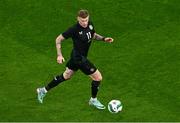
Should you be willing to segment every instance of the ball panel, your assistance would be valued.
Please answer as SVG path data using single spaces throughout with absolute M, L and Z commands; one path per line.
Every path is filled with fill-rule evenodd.
M 113 108 L 112 104 L 110 104 L 112 103 L 108 104 L 108 108 L 111 113 L 116 113 L 116 112 Z

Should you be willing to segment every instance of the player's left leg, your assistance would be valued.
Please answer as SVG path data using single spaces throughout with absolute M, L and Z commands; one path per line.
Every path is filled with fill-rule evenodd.
M 105 109 L 105 106 L 103 104 L 102 105 L 98 99 L 97 101 L 97 95 L 99 88 L 99 86 L 102 80 L 102 76 L 101 74 L 94 65 L 94 64 L 91 63 L 88 59 L 84 58 L 84 61 L 80 64 L 80 68 L 79 69 L 84 73 L 87 75 L 89 75 L 92 80 L 91 87 L 91 95 L 92 93 L 91 97 L 92 96 L 90 100 L 89 99 L 89 104 L 94 106 L 99 109 Z
M 91 85 L 92 92 L 91 95 L 92 93 L 92 98 L 96 98 L 98 91 L 100 83 L 102 80 L 102 76 L 99 70 L 97 69 L 93 74 L 89 75 L 92 80 L 92 84 L 91 82 L 92 87 Z
M 99 109 L 105 109 L 105 106 L 103 104 L 102 105 L 98 99 L 97 101 L 97 95 L 99 88 L 99 86 L 102 80 L 102 76 L 98 69 L 93 73 L 94 74 L 89 75 L 92 80 L 91 87 L 91 94 L 92 96 L 90 100 L 89 99 L 89 104 L 94 106 Z

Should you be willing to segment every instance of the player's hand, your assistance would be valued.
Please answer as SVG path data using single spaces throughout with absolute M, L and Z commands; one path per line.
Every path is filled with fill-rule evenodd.
M 57 63 L 62 64 L 64 61 L 65 63 L 65 60 L 63 56 L 57 56 Z
M 114 39 L 110 37 L 108 37 L 104 39 L 105 42 L 112 43 Z

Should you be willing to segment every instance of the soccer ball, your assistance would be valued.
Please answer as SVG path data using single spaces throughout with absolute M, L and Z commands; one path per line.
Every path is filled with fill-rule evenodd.
M 108 110 L 112 113 L 117 113 L 121 111 L 122 111 L 122 105 L 120 101 L 118 100 L 111 100 L 108 104 Z

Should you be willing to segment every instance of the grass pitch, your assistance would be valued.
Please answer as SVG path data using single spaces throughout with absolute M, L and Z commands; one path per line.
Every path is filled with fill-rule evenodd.
M 115 122 L 126 121 L 180 121 L 179 113 L 180 99 L 180 5 L 180 0 L 103 0 L 99 1 L 95 0 L 77 0 L 73 1 L 67 0 L 53 0 L 49 1 L 39 0 L 0 0 L 0 84 L 0 121 L 111 121 Z M 62 73 L 65 69 L 65 64 L 59 66 L 56 62 L 55 38 L 70 26 L 76 22 L 76 13 L 81 7 L 89 10 L 93 22 L 97 33 L 114 38 L 114 43 L 108 44 L 101 42 L 94 42 L 89 53 L 89 59 L 96 65 L 103 75 L 103 81 L 98 95 L 100 100 L 106 105 L 111 99 L 118 99 L 122 101 L 123 107 L 123 112 L 116 114 L 110 114 L 107 110 L 101 111 L 87 105 L 90 97 L 90 88 L 91 80 L 80 72 L 77 72 L 72 79 L 60 85 L 48 93 L 43 105 L 38 103 L 36 97 L 36 88 L 46 84 L 56 75 Z M 69 39 L 62 43 L 62 52 L 67 61 L 69 57 L 73 42 Z

